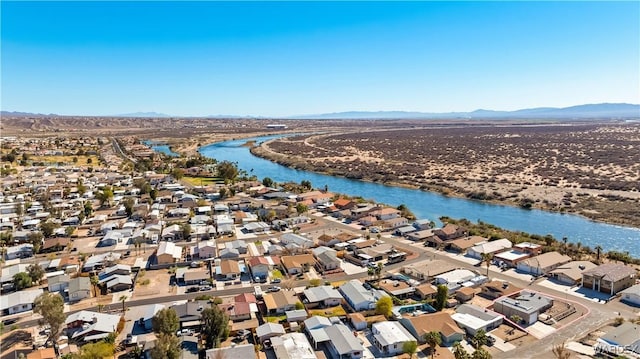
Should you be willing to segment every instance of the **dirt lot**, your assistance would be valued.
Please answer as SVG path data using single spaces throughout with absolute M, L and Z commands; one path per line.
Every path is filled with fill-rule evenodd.
M 135 288 L 134 292 L 133 299 L 140 299 L 144 297 L 166 295 L 172 293 L 176 290 L 170 286 L 170 280 L 171 274 L 169 274 L 168 270 L 155 270 L 153 271 L 145 271 L 143 276 L 139 275 L 137 279 L 138 283 Z M 148 280 L 148 284 L 142 284 L 147 280 Z
M 506 342 L 508 342 L 516 346 L 520 346 L 526 343 L 533 342 L 537 339 L 523 331 L 512 327 L 505 324 L 501 325 L 490 333 L 502 339 Z

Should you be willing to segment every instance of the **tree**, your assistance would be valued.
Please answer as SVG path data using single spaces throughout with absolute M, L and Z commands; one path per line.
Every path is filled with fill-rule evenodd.
M 262 182 L 263 186 L 268 187 L 272 187 L 274 185 L 274 181 L 269 177 L 265 177 Z
M 305 308 L 303 303 L 299 301 L 297 303 L 296 301 L 295 308 L 297 310 L 301 310 Z
M 442 342 L 441 336 L 439 332 L 437 331 L 432 331 L 424 334 L 424 339 L 429 346 L 430 348 L 431 358 L 434 358 L 436 351 L 436 347 L 440 345 Z
M 108 358 L 113 356 L 115 352 L 115 348 L 114 344 L 111 344 L 104 341 L 98 341 L 100 342 L 86 344 L 81 347 L 79 355 L 76 357 L 79 359 L 98 359 Z
M 296 210 L 298 214 L 302 214 L 308 211 L 308 206 L 302 203 L 298 203 L 296 206 Z
M 306 190 L 311 190 L 312 188 L 312 183 L 308 180 L 302 180 L 301 182 L 301 186 Z
M 458 341 L 454 343 L 453 348 L 453 352 L 455 359 L 470 359 L 470 355 L 468 353 L 464 348 L 459 341 Z
M 27 267 L 27 272 L 33 283 L 34 283 L 38 284 L 43 277 L 44 277 L 45 273 L 44 269 L 39 265 L 37 264 L 32 264 Z
M 603 248 L 599 245 L 598 244 L 595 248 L 596 252 L 596 260 L 599 264 L 600 261 L 600 258 Z
M 92 201 L 86 201 L 84 204 L 83 209 L 85 216 L 88 217 L 92 215 L 93 211 L 93 206 L 91 202 Z
M 223 187 L 219 189 L 218 194 L 219 192 L 219 197 L 222 199 L 226 198 L 228 193 L 226 192 L 229 192 Z
M 485 330 L 481 329 L 479 329 L 472 338 L 471 343 L 475 349 L 479 349 L 480 348 L 487 343 L 487 336 Z
M 34 254 L 39 252 L 43 242 L 43 234 L 40 232 L 31 232 L 28 236 L 28 242 L 32 244 L 33 246 L 33 250 Z
M 552 348 L 552 352 L 556 359 L 569 359 L 571 356 L 571 354 L 565 345 L 565 341 L 561 342 L 563 343 L 558 344 L 554 344 Z
M 64 301 L 60 294 L 44 292 L 35 299 L 33 312 L 42 316 L 40 320 L 40 325 L 48 325 L 50 330 L 49 339 L 55 343 L 57 338 L 60 333 L 61 328 L 66 319 L 66 315 L 64 312 Z
M 408 354 L 410 359 L 413 358 L 413 357 L 417 350 L 417 342 L 415 341 L 408 341 L 404 342 L 402 349 L 403 351 L 403 353 Z
M 90 158 L 87 158 L 86 162 L 87 164 L 91 164 L 92 162 L 92 158 L 88 157 Z
M 191 225 L 189 223 L 185 223 L 181 225 L 181 232 L 183 240 L 188 240 L 190 235 L 192 231 Z
M 520 323 L 522 320 L 523 319 L 519 316 L 515 314 L 510 317 L 511 321 L 512 321 L 517 324 L 521 324 Z
M 104 311 L 105 305 L 103 304 L 98 304 L 97 307 L 98 312 L 101 313 L 102 313 L 103 309 Z
M 152 327 L 154 332 L 158 334 L 162 334 L 169 335 L 175 334 L 180 328 L 180 321 L 178 316 L 176 312 L 173 308 L 166 308 L 157 312 L 152 318 Z
M 19 272 L 13 276 L 13 283 L 17 291 L 27 288 L 31 287 L 33 284 L 33 282 L 31 278 L 28 273 L 24 272 Z
M 238 167 L 234 163 L 227 161 L 223 161 L 218 164 L 217 168 L 218 176 L 226 181 L 233 181 L 238 176 L 239 172 Z
M 436 297 L 434 305 L 436 310 L 440 311 L 445 307 L 448 296 L 448 287 L 445 285 L 439 285 L 438 284 L 437 289 Z
M 133 208 L 135 204 L 135 200 L 133 198 L 129 197 L 124 200 L 123 203 L 127 217 L 131 217 L 133 213 Z
M 388 318 L 390 318 L 392 314 L 392 310 L 393 304 L 392 298 L 387 296 L 384 296 L 377 301 L 375 310 L 377 314 L 382 315 L 383 315 Z
M 98 293 L 99 277 L 96 275 L 91 275 L 90 278 L 90 282 L 92 285 L 94 289 L 94 296 L 97 297 L 98 297 Z
M 109 206 L 114 195 L 112 190 L 110 187 L 106 187 L 96 194 L 96 200 L 97 198 L 100 202 L 101 207 L 102 206 L 106 204 Z
M 210 308 L 206 308 L 202 311 L 201 318 L 203 326 L 203 333 L 205 337 L 205 349 L 210 349 L 219 346 L 220 342 L 226 340 L 229 334 L 229 330 L 228 323 L 230 318 L 216 306 Z
M 485 263 L 487 268 L 487 272 L 486 276 L 489 277 L 489 268 L 493 259 L 493 255 L 489 253 L 481 253 L 481 262 L 483 262 Z
M 119 297 L 119 301 L 123 302 L 122 303 L 122 310 L 124 314 L 126 310 L 125 303 L 128 298 L 126 295 L 123 295 Z
M 184 170 L 183 170 L 179 168 L 174 168 L 171 172 L 171 176 L 177 180 L 179 180 L 183 178 L 184 176 Z
M 179 359 L 181 354 L 180 340 L 174 335 L 160 334 L 157 339 L 155 346 L 151 351 L 151 359 Z
M 66 228 L 65 226 L 65 234 L 67 237 L 71 237 L 75 231 L 75 227 L 71 226 L 67 226 Z
M 483 348 L 477 348 L 471 356 L 472 359 L 491 359 L 492 357 L 490 353 Z
M 410 220 L 415 220 L 416 218 L 414 214 L 410 211 L 406 205 L 402 204 L 395 209 L 397 209 L 401 212 L 401 216 L 406 218 Z

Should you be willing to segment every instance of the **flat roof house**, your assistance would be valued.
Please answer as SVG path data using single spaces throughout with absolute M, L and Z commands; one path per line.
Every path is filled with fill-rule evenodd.
M 527 325 L 530 325 L 534 323 L 538 320 L 538 315 L 549 308 L 553 305 L 553 299 L 536 292 L 523 291 L 515 297 L 506 297 L 496 300 L 493 305 L 493 309 L 497 312 L 509 318 L 516 316 L 520 317 L 522 321 Z
M 385 356 L 402 354 L 404 344 L 408 342 L 417 342 L 415 338 L 398 322 L 385 321 L 383 322 L 374 323 L 371 330 L 374 339 L 373 343 Z
M 621 301 L 637 306 L 640 306 L 640 284 L 636 284 L 636 285 L 630 287 L 620 292 L 621 294 Z
M 461 304 L 452 316 L 453 320 L 470 335 L 475 335 L 480 330 L 488 332 L 500 326 L 503 321 L 502 315 L 475 305 L 467 304 Z
M 611 263 L 607 263 L 582 273 L 582 282 L 581 286 L 588 289 L 613 295 L 635 284 L 635 280 L 637 276 L 637 272 L 634 268 L 623 264 Z

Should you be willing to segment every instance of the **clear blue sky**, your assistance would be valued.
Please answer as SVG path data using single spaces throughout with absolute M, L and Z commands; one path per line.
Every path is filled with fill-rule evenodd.
M 614 102 L 640 103 L 640 2 L 424 2 L 390 3 L 385 2 L 323 3 L 304 2 L 264 3 L 237 2 L 1 2 L 1 106 L 2 110 L 66 114 L 106 115 L 145 111 L 192 116 L 221 114 L 278 116 L 358 110 L 455 111 L 471 111 L 479 108 L 505 110 L 544 106 L 562 107 L 587 103 Z

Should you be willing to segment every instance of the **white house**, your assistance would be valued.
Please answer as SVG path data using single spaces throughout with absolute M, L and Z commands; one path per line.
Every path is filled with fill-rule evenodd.
M 385 321 L 383 322 L 374 323 L 371 330 L 374 339 L 373 343 L 385 356 L 403 354 L 403 346 L 408 342 L 418 342 L 399 322 L 393 321 Z
M 378 300 L 383 297 L 388 296 L 385 292 L 374 289 L 366 289 L 360 281 L 355 279 L 347 282 L 338 288 L 339 291 L 343 296 L 347 302 L 353 309 L 354 311 L 369 310 L 374 309 Z
M 4 314 L 10 315 L 26 311 L 32 310 L 34 301 L 38 296 L 44 292 L 42 289 L 36 289 L 32 290 L 25 290 L 12 293 L 5 295 L 0 296 L 0 310 Z
M 517 265 L 517 270 L 521 272 L 538 276 L 547 274 L 558 267 L 571 261 L 571 257 L 562 254 L 558 252 L 552 251 L 533 257 L 522 260 Z
M 473 258 L 482 259 L 482 254 L 487 254 L 487 255 L 501 252 L 512 247 L 512 243 L 507 239 L 502 239 L 482 243 L 472 247 L 467 250 L 467 255 Z
M 470 335 L 475 335 L 477 331 L 482 330 L 488 332 L 500 326 L 503 320 L 503 316 L 495 312 L 470 304 L 462 304 L 457 308 L 456 313 L 451 315 L 452 319 L 463 329 Z
M 633 305 L 640 306 L 640 284 L 636 284 L 636 285 L 630 287 L 620 292 L 621 294 L 621 301 L 628 303 Z

